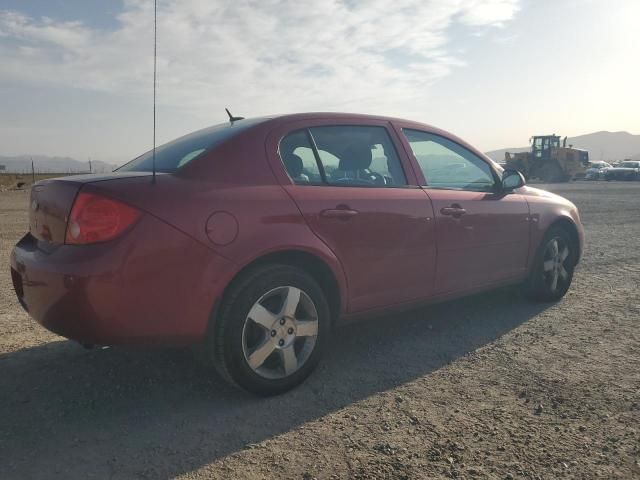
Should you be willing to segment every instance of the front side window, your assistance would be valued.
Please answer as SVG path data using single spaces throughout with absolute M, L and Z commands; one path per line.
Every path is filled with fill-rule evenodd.
M 298 184 L 310 183 L 315 184 L 321 183 L 339 186 L 391 187 L 404 186 L 407 182 L 394 146 L 385 128 L 365 126 L 325 126 L 292 132 L 281 140 L 279 148 L 280 156 L 287 172 L 294 182 Z
M 444 137 L 425 132 L 407 129 L 402 129 L 429 187 L 435 188 L 489 192 L 495 188 L 495 180 L 490 166 L 483 160 L 462 146 Z

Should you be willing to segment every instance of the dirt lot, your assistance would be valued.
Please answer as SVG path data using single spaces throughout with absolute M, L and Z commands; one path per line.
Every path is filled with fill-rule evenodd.
M 194 362 L 186 350 L 127 351 L 111 349 L 89 351 L 43 330 L 23 312 L 14 298 L 7 269 L 9 250 L 26 228 L 26 193 L 0 192 L 0 263 L 5 271 L 0 277 L 0 478 L 186 478 L 532 478 L 640 478 L 640 183 L 578 183 L 550 188 L 577 203 L 587 232 L 587 251 L 568 296 L 558 304 L 534 305 L 522 300 L 512 288 L 339 329 L 325 363 L 303 386 L 283 396 L 260 400 L 229 387 Z

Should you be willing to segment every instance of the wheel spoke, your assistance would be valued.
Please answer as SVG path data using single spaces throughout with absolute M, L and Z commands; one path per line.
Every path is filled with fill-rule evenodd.
M 557 240 L 555 239 L 554 239 L 549 243 L 549 247 L 551 248 L 552 257 L 555 258 L 558 256 L 559 249 Z
M 559 270 L 559 276 L 564 280 L 566 280 L 568 277 L 568 273 L 564 266 L 562 265 L 560 265 Z
M 567 246 L 565 246 L 563 250 L 560 253 L 560 260 L 564 262 L 565 261 L 569 254 L 569 250 Z
M 301 291 L 297 288 L 293 287 L 288 287 L 287 292 L 282 309 L 282 314 L 293 318 L 300 300 Z
M 543 270 L 546 272 L 552 271 L 554 267 L 554 261 L 552 260 L 548 260 L 544 262 L 543 266 Z
M 260 367 L 274 350 L 275 346 L 270 338 L 268 338 L 250 354 L 248 358 L 248 362 L 253 369 L 256 369 Z
M 296 371 L 298 366 L 298 362 L 293 344 L 291 345 L 281 350 L 280 349 L 282 361 L 286 375 L 289 375 Z
M 277 319 L 276 315 L 269 311 L 265 307 L 258 303 L 256 303 L 251 309 L 248 316 L 251 320 L 267 329 L 271 329 L 273 325 Z
M 308 320 L 304 321 L 297 321 L 296 335 L 301 337 L 316 336 L 318 332 L 318 324 L 317 320 Z
M 558 279 L 558 273 L 555 269 L 552 273 L 551 283 L 550 288 L 552 291 L 555 291 L 557 287 Z

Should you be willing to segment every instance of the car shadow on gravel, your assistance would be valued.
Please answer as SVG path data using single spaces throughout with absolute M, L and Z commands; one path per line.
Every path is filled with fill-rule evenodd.
M 511 288 L 342 327 L 336 331 L 324 362 L 305 384 L 287 394 L 267 399 L 256 398 L 228 386 L 207 370 L 195 363 L 189 351 L 181 350 L 132 351 L 116 349 L 86 351 L 72 342 L 58 341 L 0 356 L 0 470 L 5 478 L 65 478 L 94 476 L 98 478 L 139 477 L 166 478 L 192 471 L 213 461 L 300 426 L 349 404 L 424 376 L 498 338 L 541 312 L 548 306 L 526 302 Z

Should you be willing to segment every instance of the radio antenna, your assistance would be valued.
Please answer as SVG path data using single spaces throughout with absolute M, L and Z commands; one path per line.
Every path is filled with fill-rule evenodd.
M 225 110 L 229 118 L 229 122 L 232 123 L 239 120 L 243 120 L 244 118 L 245 117 L 237 116 L 233 116 L 227 107 Z
M 155 184 L 156 180 L 156 91 L 157 51 L 157 0 L 154 0 L 154 38 L 153 61 L 153 139 L 152 162 L 152 184 Z

